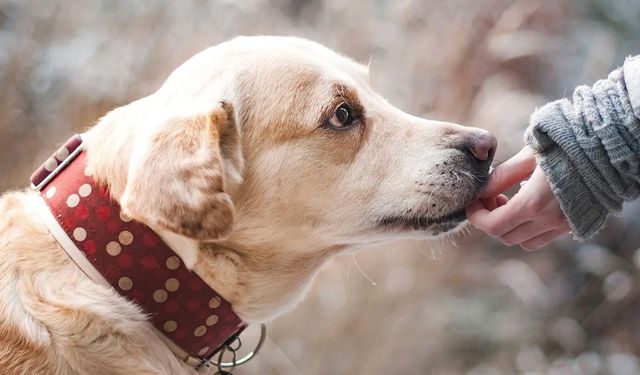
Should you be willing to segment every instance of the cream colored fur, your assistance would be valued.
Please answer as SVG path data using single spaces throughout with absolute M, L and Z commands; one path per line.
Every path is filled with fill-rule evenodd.
M 247 322 L 268 322 L 300 302 L 320 266 L 331 257 L 364 244 L 399 238 L 424 238 L 458 227 L 458 222 L 438 224 L 421 230 L 379 224 L 385 217 L 418 216 L 435 218 L 461 210 L 480 189 L 474 176 L 478 173 L 460 150 L 469 137 L 481 131 L 413 117 L 391 106 L 368 85 L 368 69 L 320 45 L 301 39 L 277 37 L 241 37 L 205 50 L 178 68 L 156 93 L 110 112 L 85 134 L 89 165 L 98 181 L 106 183 L 127 214 L 154 228 L 192 269 L 231 303 L 235 311 Z M 69 259 L 44 226 L 35 209 L 37 193 L 25 191 L 5 194 L 0 201 L 0 368 L 3 374 L 188 374 L 194 371 L 175 358 L 151 329 L 140 310 L 112 289 L 91 282 Z M 323 127 L 324 120 L 344 101 L 362 106 L 365 118 L 359 129 L 335 131 Z

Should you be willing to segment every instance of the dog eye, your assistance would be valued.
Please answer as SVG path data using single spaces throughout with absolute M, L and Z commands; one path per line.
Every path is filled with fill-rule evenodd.
M 331 128 L 340 129 L 345 129 L 351 127 L 357 120 L 354 115 L 353 110 L 348 104 L 344 103 L 337 108 L 331 118 L 327 120 L 328 124 Z

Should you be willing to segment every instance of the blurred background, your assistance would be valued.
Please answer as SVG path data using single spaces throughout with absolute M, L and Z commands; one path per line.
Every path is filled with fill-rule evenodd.
M 640 3 L 636 0 L 483 0 L 375 0 L 345 0 L 139 1 L 0 0 L 0 191 L 24 187 L 31 170 L 72 133 L 84 130 L 109 110 L 155 91 L 176 66 L 202 49 L 241 34 L 297 35 L 313 39 L 371 66 L 373 86 L 398 107 L 413 114 L 486 128 L 494 132 L 500 141 L 497 162 L 505 160 L 522 146 L 522 134 L 530 112 L 547 101 L 571 94 L 576 84 L 592 83 L 623 63 L 625 55 L 640 53 Z M 455 241 L 391 243 L 327 263 L 302 306 L 269 325 L 269 340 L 260 357 L 237 373 L 301 374 L 640 374 L 640 205 L 634 204 L 613 220 L 599 236 L 589 244 L 564 240 L 535 253 L 505 247 L 475 231 L 456 236 Z

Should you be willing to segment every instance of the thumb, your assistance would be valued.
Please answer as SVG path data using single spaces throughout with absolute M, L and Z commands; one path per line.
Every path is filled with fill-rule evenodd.
M 486 198 L 495 196 L 504 192 L 517 183 L 525 179 L 532 174 L 536 167 L 536 160 L 532 150 L 529 146 L 525 146 L 522 150 L 512 157 L 496 167 L 490 175 L 488 184 L 480 194 L 480 198 Z

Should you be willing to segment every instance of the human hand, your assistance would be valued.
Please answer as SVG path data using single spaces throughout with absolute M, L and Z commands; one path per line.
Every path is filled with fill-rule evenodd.
M 527 146 L 517 154 L 494 169 L 490 177 L 489 182 L 478 199 L 468 207 L 466 211 L 469 221 L 477 228 L 497 238 L 507 246 L 519 245 L 526 250 L 536 250 L 548 244 L 557 238 L 570 232 L 570 227 L 556 199 L 542 170 L 536 163 L 535 157 L 531 148 Z M 502 194 L 511 187 L 528 178 L 528 179 L 511 199 Z

